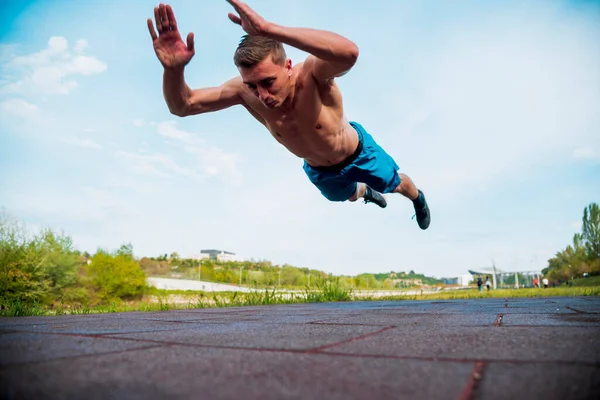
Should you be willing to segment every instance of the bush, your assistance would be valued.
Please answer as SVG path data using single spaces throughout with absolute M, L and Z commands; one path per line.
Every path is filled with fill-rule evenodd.
M 125 300 L 129 300 L 141 297 L 144 293 L 146 286 L 146 275 L 138 263 L 134 258 L 132 253 L 131 246 L 123 246 L 114 253 L 110 253 L 104 250 L 98 250 L 96 254 L 92 257 L 91 262 L 86 268 L 87 278 L 91 286 L 97 293 L 101 301 L 105 302 L 113 300 L 117 298 Z
M 72 243 L 69 237 L 59 235 L 47 229 L 43 230 L 32 238 L 28 238 L 23 227 L 1 215 L 0 220 L 0 298 L 3 303 L 17 304 L 16 301 L 25 305 L 35 303 L 41 305 L 48 304 L 55 298 L 59 297 L 65 288 L 75 285 L 77 281 L 77 273 L 81 263 L 79 254 L 72 249 Z

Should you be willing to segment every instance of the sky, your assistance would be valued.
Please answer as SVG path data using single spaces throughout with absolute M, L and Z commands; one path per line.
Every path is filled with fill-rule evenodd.
M 31 232 L 47 226 L 72 237 L 76 249 L 93 253 L 99 248 L 112 250 L 130 242 L 137 257 L 175 253 L 188 258 L 204 249 L 223 249 L 245 257 L 346 275 L 411 270 L 431 276 L 450 277 L 493 265 L 507 271 L 538 270 L 580 230 L 583 208 L 600 198 L 600 1 L 396 1 L 359 2 L 350 7 L 342 0 L 288 2 L 265 0 L 247 2 L 267 20 L 281 25 L 330 30 L 354 40 L 361 53 L 351 72 L 338 79 L 347 118 L 361 123 L 425 194 L 431 209 L 432 225 L 424 232 L 417 227 L 412 203 L 398 194 L 388 195 L 385 210 L 373 204 L 328 202 L 308 180 L 302 168 L 303 161 L 290 153 L 240 106 L 213 113 L 181 118 L 169 113 L 162 94 L 162 68 L 153 51 L 145 20 L 153 15 L 154 2 L 5 0 L 0 3 L 0 206 L 6 214 L 23 222 Z M 226 17 L 233 8 L 224 0 L 197 1 L 179 0 L 171 2 L 183 37 L 191 31 L 195 33 L 196 54 L 186 68 L 186 81 L 191 88 L 216 86 L 239 74 L 231 58 L 243 31 Z M 285 45 L 292 62 L 301 62 L 308 54 Z

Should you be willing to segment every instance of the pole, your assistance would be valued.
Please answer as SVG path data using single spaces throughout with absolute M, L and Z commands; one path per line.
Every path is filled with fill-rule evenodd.
M 240 281 L 239 283 L 241 286 L 242 282 L 242 267 L 240 267 Z
M 496 275 L 496 270 L 495 261 L 493 260 L 492 259 L 493 263 L 493 275 L 492 273 L 493 281 L 493 289 L 495 289 L 497 288 Z

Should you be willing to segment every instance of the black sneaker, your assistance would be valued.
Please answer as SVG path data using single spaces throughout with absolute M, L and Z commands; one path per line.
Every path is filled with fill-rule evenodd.
M 378 192 L 372 189 L 368 186 L 366 186 L 366 191 L 364 197 L 363 195 L 364 202 L 365 204 L 371 202 L 376 204 L 382 208 L 384 208 L 388 205 L 384 197 Z
M 418 206 L 417 204 L 414 204 L 415 209 L 415 213 L 419 227 L 424 230 L 428 228 L 430 224 L 430 211 L 426 201 L 423 193 L 419 189 L 418 191 L 420 196 L 422 200 L 422 206 Z

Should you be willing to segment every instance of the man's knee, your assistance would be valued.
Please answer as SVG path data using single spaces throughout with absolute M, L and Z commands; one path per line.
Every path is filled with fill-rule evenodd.
M 413 185 L 414 187 L 414 185 L 410 177 L 402 173 L 398 173 L 398 184 L 395 190 L 395 191 L 400 193 L 404 191 L 410 190 Z
M 328 200 L 332 202 L 338 202 L 351 201 L 355 201 L 347 197 L 349 196 L 341 195 L 338 193 L 333 193 L 321 192 L 324 197 Z
M 353 202 L 354 202 L 361 198 L 365 195 L 366 188 L 366 184 L 365 184 L 361 182 L 356 184 L 354 192 L 354 193 L 350 198 L 349 196 L 348 201 Z

